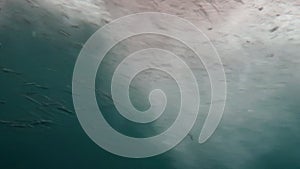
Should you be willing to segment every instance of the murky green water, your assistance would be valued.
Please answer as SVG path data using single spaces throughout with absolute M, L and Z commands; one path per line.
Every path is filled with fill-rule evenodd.
M 231 64 L 229 60 L 224 59 L 226 73 L 228 80 L 228 98 L 224 117 L 218 129 L 210 140 L 204 144 L 198 144 L 197 140 L 208 106 L 207 101 L 210 97 L 205 95 L 208 86 L 205 75 L 198 75 L 202 81 L 202 104 L 199 119 L 190 135 L 174 149 L 162 155 L 145 159 L 131 159 L 119 157 L 106 152 L 90 140 L 81 127 L 76 117 L 73 107 L 71 91 L 73 67 L 81 47 L 78 43 L 84 43 L 92 33 L 96 30 L 96 26 L 82 25 L 81 29 L 77 30 L 76 41 L 59 30 L 46 32 L 47 30 L 36 32 L 34 26 L 17 17 L 12 17 L 10 21 L 0 22 L 0 80 L 1 84 L 0 93 L 0 168 L 22 169 L 39 168 L 135 168 L 142 169 L 149 168 L 207 169 L 205 168 L 223 169 L 295 169 L 300 168 L 299 156 L 300 128 L 299 99 L 300 101 L 299 51 L 298 46 L 294 44 L 283 46 L 268 46 L 275 52 L 275 57 L 259 57 L 261 51 L 249 48 L 244 50 L 251 58 L 246 57 L 245 63 Z M 171 116 L 163 116 L 167 122 L 158 121 L 150 126 L 138 126 L 128 123 L 118 116 L 109 96 L 109 80 L 112 66 L 108 58 L 99 72 L 99 78 L 96 83 L 99 87 L 98 99 L 107 99 L 100 107 L 105 112 L 105 116 L 115 128 L 129 135 L 143 137 L 162 132 L 174 119 L 173 113 L 178 104 L 178 93 L 171 92 L 178 86 L 172 85 L 172 80 L 157 82 L 168 91 L 171 96 L 170 107 L 167 111 Z M 146 109 L 149 105 L 145 97 L 155 84 L 144 85 L 148 79 L 144 79 L 146 72 L 136 79 L 136 90 L 132 88 L 133 103 L 140 109 Z M 48 23 L 51 29 L 61 28 L 60 23 Z M 112 58 L 119 58 L 112 53 Z M 162 72 L 151 72 L 159 74 Z

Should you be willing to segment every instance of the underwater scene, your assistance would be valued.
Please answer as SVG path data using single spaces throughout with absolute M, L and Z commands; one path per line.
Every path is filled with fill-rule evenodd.
M 185 0 L 0 0 L 0 169 L 121 169 L 300 169 L 300 164 L 300 23 L 300 0 Z

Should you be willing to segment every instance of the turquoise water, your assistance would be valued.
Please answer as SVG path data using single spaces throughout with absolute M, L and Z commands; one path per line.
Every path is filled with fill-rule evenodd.
M 10 20 L 0 22 L 0 65 L 1 69 L 0 74 L 1 87 L 0 92 L 0 168 L 22 169 L 39 168 L 129 168 L 196 169 L 254 169 L 295 169 L 300 168 L 299 158 L 300 154 L 299 144 L 300 140 L 299 71 L 297 63 L 299 59 L 297 45 L 275 46 L 271 47 L 276 54 L 274 58 L 262 58 L 256 57 L 260 51 L 249 48 L 247 52 L 253 56 L 248 66 L 250 70 L 245 74 L 241 73 L 244 65 L 230 65 L 230 61 L 224 61 L 230 67 L 225 67 L 228 80 L 228 98 L 224 116 L 218 129 L 210 140 L 204 144 L 198 144 L 197 140 L 208 105 L 203 101 L 200 115 L 195 128 L 187 138 L 174 149 L 159 156 L 143 159 L 132 159 L 120 157 L 106 152 L 90 140 L 81 127 L 76 117 L 73 106 L 71 91 L 73 67 L 81 48 L 80 43 L 84 43 L 97 27 L 86 24 L 82 24 L 80 29 L 76 30 L 76 39 L 74 34 L 68 35 L 61 33 L 60 29 L 66 30 L 60 23 L 49 23 L 49 30 L 35 32 L 35 26 L 17 17 L 13 16 Z M 106 119 L 118 130 L 132 136 L 146 137 L 163 131 L 174 119 L 173 113 L 178 104 L 178 93 L 171 93 L 177 88 L 172 79 L 168 81 L 158 81 L 162 87 L 169 91 L 171 108 L 166 111 L 172 116 L 163 116 L 168 122 L 158 121 L 150 126 L 137 126 L 127 123 L 118 116 L 109 96 L 108 84 L 112 66 L 108 59 L 102 69 L 98 72 L 99 78 L 96 84 L 99 88 L 98 99 L 107 99 L 100 107 L 105 113 Z M 145 97 L 152 86 L 143 86 L 144 82 L 138 83 L 139 80 L 137 76 L 136 90 L 132 89 L 133 102 L 138 109 L 146 109 L 149 105 Z M 206 94 L 207 79 L 203 77 L 203 94 Z M 144 72 L 140 77 L 146 81 L 151 79 L 144 79 L 148 72 Z M 112 53 L 110 58 L 119 58 Z M 265 62 L 269 63 L 264 65 L 256 64 Z M 203 95 L 204 100 L 210 97 Z M 151 72 L 160 74 L 162 72 Z

